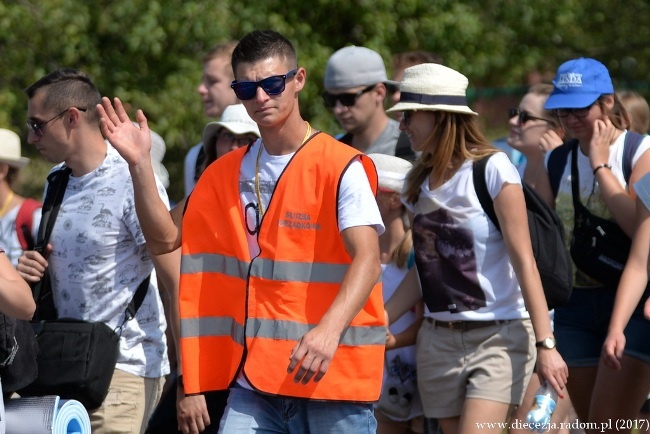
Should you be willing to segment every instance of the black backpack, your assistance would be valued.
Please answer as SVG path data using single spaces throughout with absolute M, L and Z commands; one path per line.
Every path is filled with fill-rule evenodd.
M 563 224 L 556 212 L 527 184 L 522 182 L 527 211 L 531 242 L 534 255 L 549 309 L 553 309 L 566 303 L 571 295 L 573 284 L 572 266 L 565 240 Z M 500 227 L 495 211 L 492 199 L 488 191 L 485 176 L 486 165 L 490 156 L 488 156 L 473 162 L 473 178 L 475 190 L 482 207 L 487 215 L 499 231 Z
M 0 313 L 0 377 L 2 381 L 2 390 L 4 395 L 8 396 L 12 393 L 26 386 L 36 379 L 38 370 L 37 363 L 38 345 L 33 330 L 29 321 L 17 319 Z

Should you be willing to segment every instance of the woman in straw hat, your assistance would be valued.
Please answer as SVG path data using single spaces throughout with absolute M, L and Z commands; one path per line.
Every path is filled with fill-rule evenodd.
M 24 250 L 33 249 L 41 213 L 41 204 L 37 200 L 25 198 L 15 193 L 13 188 L 21 169 L 28 163 L 29 159 L 21 156 L 21 144 L 19 136 L 12 131 L 0 128 L 0 245 L 4 248 L 8 258 L 15 267 L 19 258 Z
M 545 380 L 562 396 L 567 379 L 567 367 L 555 348 L 548 310 L 532 250 L 527 223 L 526 208 L 519 174 L 506 155 L 492 146 L 480 132 L 475 121 L 476 113 L 466 105 L 467 78 L 454 70 L 438 64 L 422 64 L 406 69 L 401 86 L 400 102 L 388 111 L 403 111 L 400 128 L 409 136 L 414 150 L 422 154 L 407 177 L 402 199 L 413 215 L 413 234 L 417 272 L 409 272 L 398 292 L 386 305 L 390 320 L 398 317 L 421 293 L 429 309 L 418 335 L 417 348 L 418 383 L 426 417 L 437 418 L 445 434 L 501 432 L 501 428 L 482 425 L 487 422 L 506 422 L 514 407 L 520 404 L 536 358 L 539 378 Z M 502 231 L 497 230 L 480 205 L 473 184 L 473 162 L 487 156 L 486 181 Z

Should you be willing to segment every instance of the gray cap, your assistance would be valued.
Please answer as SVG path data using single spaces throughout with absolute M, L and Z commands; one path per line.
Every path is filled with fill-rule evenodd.
M 324 85 L 326 90 L 340 89 L 345 89 L 363 86 L 367 86 L 378 83 L 383 83 L 393 86 L 399 86 L 398 82 L 387 79 L 386 69 L 382 57 L 376 52 L 368 48 L 355 46 L 350 46 L 339 49 L 329 59 L 327 63 L 324 79 Z

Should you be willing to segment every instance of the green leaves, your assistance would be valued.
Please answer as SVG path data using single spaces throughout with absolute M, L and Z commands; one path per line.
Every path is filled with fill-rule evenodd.
M 234 0 L 88 0 L 81 2 L 74 0 L 4 0 L 0 6 L 0 126 L 11 128 L 26 137 L 25 121 L 26 101 L 23 89 L 46 73 L 63 66 L 79 68 L 89 73 L 104 95 L 120 97 L 134 109 L 142 108 L 150 119 L 153 128 L 165 138 L 168 148 L 166 163 L 172 175 L 171 195 L 175 200 L 182 197 L 182 162 L 185 151 L 199 141 L 204 124 L 209 120 L 203 117 L 201 103 L 196 91 L 200 79 L 202 55 L 215 44 L 238 38 L 251 30 L 271 28 L 284 34 L 297 45 L 300 65 L 308 69 L 308 83 L 300 97 L 303 115 L 317 128 L 336 134 L 340 129 L 320 99 L 324 69 L 328 56 L 345 45 L 363 45 L 378 51 L 389 69 L 392 53 L 417 49 L 433 51 L 441 56 L 445 63 L 469 76 L 472 95 L 486 96 L 505 86 L 513 93 L 520 92 L 531 70 L 551 78 L 559 63 L 573 57 L 594 56 L 608 65 L 617 85 L 632 85 L 644 90 L 648 88 L 650 48 L 649 3 L 644 0 L 628 0 L 624 5 L 608 0 L 493 0 L 489 1 L 467 0 L 252 0 L 245 2 Z M 34 162 L 27 167 L 25 192 L 41 195 L 45 169 Z M 31 149 L 25 149 L 31 158 L 40 159 Z M 487 124 L 487 128 L 503 126 Z M 29 172 L 39 166 L 39 172 Z

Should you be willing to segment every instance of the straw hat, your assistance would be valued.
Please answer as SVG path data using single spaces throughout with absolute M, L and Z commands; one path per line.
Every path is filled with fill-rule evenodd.
M 398 157 L 385 154 L 376 153 L 372 153 L 367 155 L 374 162 L 378 176 L 378 186 L 398 193 L 402 192 L 405 180 L 408 173 L 412 167 L 412 163 Z
M 5 163 L 12 167 L 20 169 L 29 163 L 29 159 L 21 156 L 21 142 L 19 136 L 12 131 L 0 128 L 0 162 Z
M 462 74 L 452 69 L 439 64 L 426 63 L 413 66 L 404 70 L 403 80 L 400 85 L 400 101 L 386 112 L 391 112 L 417 110 L 442 111 L 475 115 L 479 115 L 467 106 L 466 91 L 468 84 L 468 79 Z

